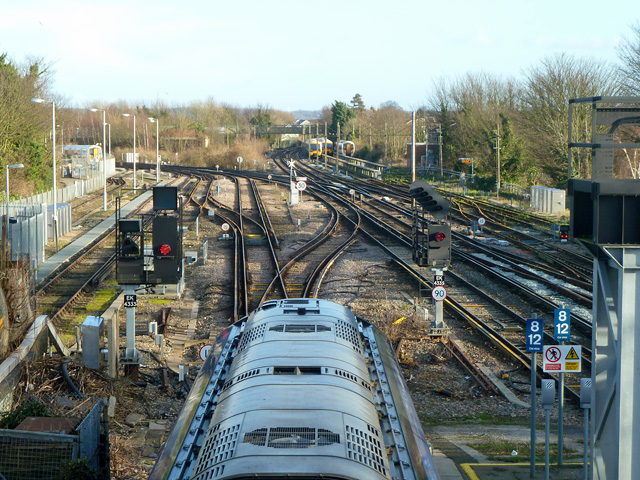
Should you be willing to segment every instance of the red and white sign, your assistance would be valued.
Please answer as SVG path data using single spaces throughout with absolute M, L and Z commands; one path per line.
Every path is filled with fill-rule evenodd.
M 299 191 L 303 191 L 306 189 L 307 185 L 304 181 L 298 181 L 296 184 L 296 189 Z
M 445 300 L 447 296 L 447 292 L 445 287 L 438 285 L 440 286 L 435 286 L 432 290 L 431 294 L 433 299 L 436 301 L 441 301 Z
M 225 232 L 226 232 L 230 229 L 230 225 L 228 223 L 224 223 L 221 225 L 221 229 Z
M 209 353 L 212 348 L 212 344 L 205 344 L 200 348 L 199 352 L 199 356 L 203 362 L 204 361 L 205 361 Z
M 577 373 L 581 371 L 581 346 L 575 345 L 547 345 L 543 347 L 543 371 L 551 373 L 562 373 L 566 372 L 573 373 Z

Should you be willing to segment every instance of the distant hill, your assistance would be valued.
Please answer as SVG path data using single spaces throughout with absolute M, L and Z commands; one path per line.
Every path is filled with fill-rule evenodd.
M 319 111 L 314 111 L 298 110 L 296 111 L 291 111 L 290 113 L 298 119 L 305 120 L 315 120 L 320 118 L 321 116 L 321 112 Z

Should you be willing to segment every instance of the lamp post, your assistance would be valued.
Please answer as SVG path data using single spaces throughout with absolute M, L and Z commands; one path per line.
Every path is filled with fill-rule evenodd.
M 151 122 L 156 124 L 156 182 L 159 183 L 160 179 L 160 168 L 159 145 L 159 119 L 157 118 L 150 117 L 147 119 Z
M 97 112 L 101 111 L 103 114 L 103 141 L 102 145 L 103 177 L 104 182 L 103 185 L 103 211 L 107 211 L 107 189 L 106 182 L 107 178 L 106 173 L 106 158 L 105 154 L 106 146 L 106 111 L 95 108 L 89 108 L 88 110 L 93 112 Z
M 135 129 L 136 122 L 136 116 L 131 114 L 125 113 L 121 115 L 124 117 L 133 117 L 133 187 L 134 195 L 136 192 L 136 127 Z
M 52 142 L 53 146 L 52 151 L 53 175 L 53 210 L 52 214 L 53 226 L 53 233 L 55 244 L 55 249 L 57 253 L 59 251 L 58 240 L 58 231 L 57 208 L 57 194 L 56 171 L 56 139 L 55 135 L 56 133 L 55 110 L 55 101 L 51 101 L 52 109 Z M 48 103 L 47 101 L 41 98 L 32 98 L 30 102 L 39 103 Z

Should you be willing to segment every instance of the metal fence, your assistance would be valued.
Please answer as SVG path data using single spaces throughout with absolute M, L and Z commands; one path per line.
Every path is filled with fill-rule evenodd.
M 73 460 L 85 459 L 92 468 L 102 473 L 101 478 L 108 478 L 108 461 L 107 457 L 108 445 L 101 445 L 101 440 L 106 441 L 106 432 L 101 432 L 102 426 L 101 421 L 104 405 L 104 401 L 98 401 L 84 419 L 77 427 L 74 435 L 0 429 L 0 474 L 7 480 L 57 480 L 65 466 Z

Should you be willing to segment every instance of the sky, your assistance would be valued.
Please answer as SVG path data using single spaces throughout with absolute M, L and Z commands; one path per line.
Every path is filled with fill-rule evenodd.
M 208 100 L 240 107 L 263 107 L 287 111 L 318 110 L 338 100 L 347 103 L 359 92 L 367 108 L 392 100 L 408 111 L 427 104 L 436 82 L 443 78 L 452 80 L 472 71 L 517 78 L 545 58 L 562 53 L 617 62 L 617 48 L 622 38 L 631 36 L 630 26 L 640 20 L 637 0 L 594 1 L 590 0 L 443 0 L 439 2 L 424 0 L 223 0 L 59 0 L 0 0 L 0 53 L 6 53 L 14 63 L 21 64 L 35 57 L 53 65 L 53 92 L 67 100 L 71 106 L 83 107 L 95 104 L 125 102 L 177 106 Z

